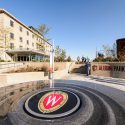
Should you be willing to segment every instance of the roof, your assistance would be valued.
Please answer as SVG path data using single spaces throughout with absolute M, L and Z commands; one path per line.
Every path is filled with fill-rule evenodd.
M 124 42 L 125 42 L 125 38 L 119 38 L 121 39 L 117 39 L 116 42 L 118 43 L 121 42 L 119 43 Z
M 38 33 L 38 34 L 43 36 L 37 29 L 32 26 L 29 26 L 29 28 L 33 30 Z

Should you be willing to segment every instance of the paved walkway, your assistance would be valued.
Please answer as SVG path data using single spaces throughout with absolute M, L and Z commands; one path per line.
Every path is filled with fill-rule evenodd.
M 78 74 L 69 74 L 67 75 L 61 79 L 55 80 L 55 83 L 60 83 L 71 84 L 77 86 L 81 86 L 89 88 L 100 92 L 103 93 L 103 94 L 108 96 L 114 100 L 124 108 L 125 111 L 125 85 L 121 84 L 118 83 L 118 84 L 111 82 L 113 83 L 109 83 L 105 81 L 106 82 L 102 81 L 104 82 L 98 81 L 96 80 L 91 78 L 90 75 L 88 78 L 86 75 Z
M 72 80 L 85 81 L 93 83 L 107 86 L 118 89 L 120 90 L 125 91 L 125 80 L 123 79 L 116 78 L 104 77 L 91 76 L 87 76 L 84 74 L 77 74 L 79 73 L 75 74 L 76 73 L 72 74 L 68 74 L 61 79 L 68 80 Z

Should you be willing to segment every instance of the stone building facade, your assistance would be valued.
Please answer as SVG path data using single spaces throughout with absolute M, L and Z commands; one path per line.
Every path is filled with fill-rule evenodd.
M 52 46 L 42 34 L 32 26 L 29 27 L 24 24 L 15 17 L 5 10 L 4 9 L 0 9 L 0 58 L 1 60 L 22 61 L 29 61 L 38 60 L 42 60 L 49 57 L 50 51 L 52 47 Z

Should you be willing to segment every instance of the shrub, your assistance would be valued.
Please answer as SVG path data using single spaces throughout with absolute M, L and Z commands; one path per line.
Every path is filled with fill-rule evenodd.
M 41 67 L 34 67 L 28 66 L 24 68 L 21 68 L 17 70 L 12 70 L 7 73 L 14 73 L 27 72 L 40 72 L 38 71 L 48 72 L 48 67 L 45 65 Z M 58 70 L 58 69 L 57 68 L 57 70 Z
M 104 58 L 96 58 L 92 61 L 95 62 L 116 62 L 120 61 L 116 58 L 108 57 Z
M 0 62 L 6 62 L 4 60 L 0 60 Z
M 58 67 L 54 67 L 54 71 L 58 71 L 60 69 Z
M 48 71 L 48 67 L 47 66 L 43 66 L 42 68 L 41 66 L 41 71 L 47 72 Z

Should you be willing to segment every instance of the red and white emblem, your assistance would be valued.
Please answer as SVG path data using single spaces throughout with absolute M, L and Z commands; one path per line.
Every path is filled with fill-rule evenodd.
M 46 94 L 43 96 L 42 97 L 39 101 L 38 106 L 39 110 L 44 113 L 49 113 L 57 110 L 63 106 L 67 101 L 68 100 L 68 96 L 67 93 L 60 91 L 52 91 L 54 92 L 50 92 Z

